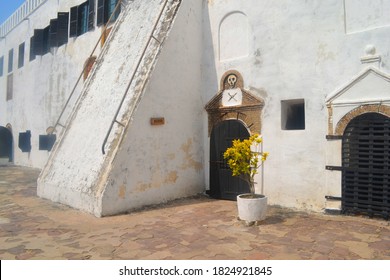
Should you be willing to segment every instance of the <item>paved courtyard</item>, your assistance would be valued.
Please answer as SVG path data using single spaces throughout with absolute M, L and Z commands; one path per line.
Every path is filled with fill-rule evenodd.
M 214 200 L 204 197 L 179 200 L 162 206 L 150 207 L 134 213 L 111 217 L 100 218 L 36 197 L 36 182 L 39 170 L 17 167 L 0 167 L 0 259 L 139 259 L 177 259 L 181 260 L 198 259 L 212 260 L 217 259 L 297 259 L 383 259 L 390 260 L 390 225 L 388 221 L 363 217 L 337 216 L 299 212 L 277 207 L 271 207 L 266 219 L 261 225 L 248 227 L 236 219 L 236 202 Z

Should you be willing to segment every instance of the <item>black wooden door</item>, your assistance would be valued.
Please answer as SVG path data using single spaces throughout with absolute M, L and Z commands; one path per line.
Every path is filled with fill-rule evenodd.
M 8 158 L 9 162 L 12 162 L 13 160 L 13 137 L 11 132 L 10 132 L 8 128 L 2 127 L 0 125 L 0 158 Z
M 210 195 L 215 198 L 232 200 L 236 200 L 236 195 L 249 192 L 249 187 L 247 183 L 238 177 L 233 177 L 231 171 L 223 157 L 223 154 L 227 148 L 231 146 L 234 139 L 244 139 L 249 138 L 249 133 L 245 126 L 239 120 L 228 120 L 219 124 L 213 128 L 211 136 L 210 151 Z
M 357 117 L 349 123 L 343 135 L 342 148 L 342 162 L 343 166 L 342 183 L 342 209 L 344 213 L 364 214 L 382 216 L 387 219 L 389 218 L 390 208 L 390 118 L 376 113 L 368 113 Z

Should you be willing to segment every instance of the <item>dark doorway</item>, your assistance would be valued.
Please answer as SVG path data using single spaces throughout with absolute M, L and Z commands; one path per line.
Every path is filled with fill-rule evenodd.
M 362 214 L 366 214 L 370 216 L 381 216 L 388 219 L 390 211 L 390 118 L 377 113 L 366 113 L 355 118 L 349 123 L 344 132 L 342 144 L 342 162 L 343 166 L 342 183 L 342 211 L 345 213 Z
M 244 125 L 239 120 L 227 120 L 220 123 L 214 127 L 211 134 L 210 147 L 210 194 L 213 198 L 232 200 L 236 200 L 236 195 L 249 192 L 249 188 L 248 183 L 237 177 L 233 177 L 231 171 L 223 157 L 223 154 L 227 148 L 231 146 L 234 139 L 246 139 L 250 136 L 248 131 Z
M 12 162 L 13 160 L 13 137 L 11 132 L 8 128 L 0 126 L 0 159 L 8 159 L 8 162 Z

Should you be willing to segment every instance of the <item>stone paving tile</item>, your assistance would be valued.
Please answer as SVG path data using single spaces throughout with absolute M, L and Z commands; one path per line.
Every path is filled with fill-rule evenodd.
M 278 207 L 270 207 L 267 219 L 258 225 L 249 227 L 236 218 L 236 202 L 209 199 L 201 196 L 194 198 L 180 200 L 160 206 L 150 207 L 125 215 L 100 218 L 36 197 L 36 180 L 39 174 L 39 170 L 17 167 L 0 167 L 0 259 L 72 259 L 76 260 L 101 259 L 189 259 L 230 260 L 241 259 L 308 259 L 383 259 L 390 260 L 390 225 L 388 221 L 362 217 L 340 216 L 331 216 L 315 213 L 300 212 Z

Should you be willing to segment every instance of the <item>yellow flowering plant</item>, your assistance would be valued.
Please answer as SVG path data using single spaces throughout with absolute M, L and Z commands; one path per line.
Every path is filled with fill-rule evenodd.
M 223 156 L 232 172 L 232 176 L 238 176 L 249 184 L 250 188 L 250 191 L 253 195 L 255 192 L 255 182 L 254 178 L 257 173 L 259 168 L 268 157 L 268 152 L 262 152 L 261 149 L 262 137 L 258 134 L 253 134 L 249 139 L 239 140 L 233 140 L 232 146 L 225 151 Z

